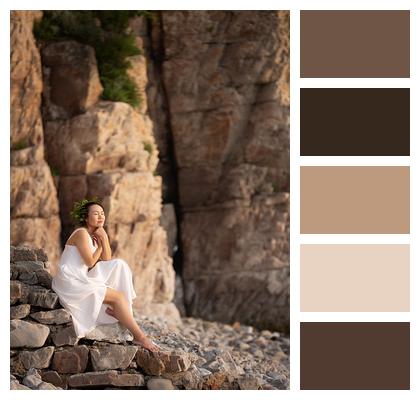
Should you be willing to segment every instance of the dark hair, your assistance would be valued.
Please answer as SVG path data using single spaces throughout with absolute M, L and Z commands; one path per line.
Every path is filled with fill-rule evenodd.
M 84 227 L 88 226 L 87 225 L 86 220 L 88 218 L 89 208 L 93 205 L 99 205 L 104 211 L 104 207 L 101 203 L 101 199 L 100 199 L 96 197 L 94 199 L 90 200 L 84 199 L 78 202 L 75 202 L 74 205 L 73 209 L 70 214 L 75 221 L 80 225 Z

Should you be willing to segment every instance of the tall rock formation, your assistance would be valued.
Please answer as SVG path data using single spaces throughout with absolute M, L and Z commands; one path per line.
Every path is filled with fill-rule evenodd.
M 57 194 L 52 175 L 50 169 L 44 159 L 43 127 L 40 108 L 41 104 L 42 78 L 40 56 L 33 37 L 32 30 L 34 21 L 42 17 L 42 11 L 11 11 L 11 104 L 11 186 L 10 190 L 11 200 L 11 244 L 45 248 L 48 253 L 51 263 L 57 263 L 60 253 L 59 238 L 61 227 Z
M 166 233 L 160 225 L 162 182 L 155 172 L 158 161 L 158 153 L 153 134 L 153 125 L 144 108 L 140 107 L 136 109 L 126 103 L 101 100 L 102 87 L 99 78 L 94 49 L 72 40 L 50 43 L 42 49 L 42 59 L 44 82 L 44 105 L 43 110 L 47 159 L 49 163 L 59 174 L 58 192 L 60 203 L 60 212 L 63 225 L 63 242 L 74 228 L 69 214 L 75 201 L 96 195 L 103 198 L 107 215 L 106 228 L 110 238 L 113 256 L 125 259 L 132 269 L 135 289 L 139 295 L 134 301 L 133 307 L 140 310 L 144 315 L 158 313 L 177 319 L 180 315 L 172 301 L 175 284 L 175 273 L 167 250 Z M 137 66 L 137 70 L 145 67 L 144 63 Z M 138 71 L 138 76 L 145 75 L 145 71 Z
M 149 103 L 151 115 L 158 116 L 157 136 L 165 138 L 162 145 L 171 150 L 175 158 L 177 185 L 178 218 L 180 222 L 180 244 L 183 256 L 182 269 L 187 309 L 191 315 L 213 320 L 232 322 L 236 320 L 266 328 L 287 329 L 289 322 L 289 12 L 283 11 L 163 11 L 152 25 L 150 55 L 157 71 L 161 71 L 160 82 L 153 75 L 150 90 L 157 102 Z

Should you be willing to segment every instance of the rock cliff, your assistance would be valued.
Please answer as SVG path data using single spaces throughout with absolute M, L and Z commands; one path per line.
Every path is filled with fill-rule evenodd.
M 188 315 L 228 322 L 237 320 L 261 327 L 288 329 L 289 313 L 289 14 L 285 11 L 164 11 L 150 28 L 147 48 L 150 68 L 149 109 L 155 124 L 155 136 L 164 156 L 159 169 L 164 177 L 167 201 L 176 202 L 186 307 Z
M 177 285 L 183 295 L 176 297 L 181 310 L 185 306 L 187 315 L 230 323 L 237 321 L 262 328 L 287 331 L 289 322 L 289 13 L 284 11 L 158 11 L 153 22 L 137 16 L 130 25 L 142 54 L 129 58 L 132 65 L 129 72 L 143 100 L 137 107 L 101 99 L 102 88 L 94 50 L 88 45 L 65 39 L 37 48 L 32 33 L 33 20 L 42 17 L 42 13 L 17 11 L 11 15 L 12 116 L 11 243 L 45 249 L 50 257 L 52 272 L 64 243 L 73 227 L 68 215 L 73 203 L 83 197 L 97 195 L 103 197 L 108 216 L 107 229 L 115 256 L 124 258 L 133 269 L 135 289 L 141 294 L 133 306 L 148 315 L 159 314 L 179 321 L 179 312 L 174 305 L 175 267 L 180 277 Z
M 44 156 L 43 125 L 41 115 L 41 98 L 42 86 L 41 59 L 32 32 L 33 24 L 35 20 L 42 18 L 42 11 L 11 11 L 10 37 L 11 43 L 10 63 L 11 71 L 10 115 L 11 127 L 10 137 L 11 151 L 11 188 L 10 192 L 11 214 L 11 244 L 29 245 L 44 248 L 50 256 L 50 262 L 57 263 L 60 253 L 60 245 L 59 238 L 61 230 L 58 198 L 52 174 Z

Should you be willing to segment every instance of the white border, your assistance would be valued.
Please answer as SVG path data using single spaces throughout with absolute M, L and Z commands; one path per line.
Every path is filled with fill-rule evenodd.
M 10 234 L 8 189 L 10 185 L 9 175 L 4 172 L 9 170 L 10 163 L 8 137 L 10 131 L 9 120 L 9 9 L 135 9 L 139 8 L 153 10 L 291 10 L 291 144 L 291 272 L 291 390 L 279 393 L 275 391 L 243 392 L 212 392 L 202 391 L 199 396 L 208 397 L 218 396 L 241 397 L 255 396 L 269 398 L 312 398 L 325 399 L 338 397 L 348 399 L 361 394 L 369 398 L 393 399 L 397 396 L 404 398 L 418 397 L 420 393 L 418 377 L 419 341 L 419 276 L 418 269 L 420 265 L 419 248 L 419 228 L 415 221 L 420 221 L 419 208 L 412 205 L 419 204 L 418 184 L 420 175 L 418 158 L 419 154 L 419 146 L 418 133 L 420 128 L 418 118 L 420 106 L 418 77 L 416 73 L 419 69 L 419 24 L 418 1 L 414 0 L 340 0 L 318 1 L 314 0 L 264 1 L 253 2 L 217 0 L 197 2 L 180 0 L 176 2 L 158 0 L 138 2 L 131 0 L 120 0 L 116 3 L 85 0 L 61 1 L 3 0 L 0 5 L 1 9 L 0 27 L 2 44 L 1 83 L 2 94 L 1 99 L 1 148 L 5 155 L 0 158 L 2 165 L 2 187 L 4 191 L 2 213 L 2 220 L 9 229 L 0 231 L 3 257 L 2 280 L 5 289 L 1 291 L 3 307 L 1 309 L 3 323 L 6 327 L 8 315 L 8 261 Z M 383 87 L 411 87 L 411 157 L 400 161 L 397 165 L 411 165 L 411 232 L 410 237 L 403 238 L 402 243 L 411 243 L 411 312 L 409 318 L 411 322 L 411 391 L 299 391 L 299 321 L 311 318 L 299 312 L 299 248 L 301 243 L 314 243 L 313 239 L 305 235 L 299 235 L 299 166 L 314 161 L 302 159 L 299 155 L 299 87 Z M 299 10 L 311 10 L 314 9 L 348 10 L 361 9 L 411 9 L 411 75 L 410 79 L 354 79 L 300 79 L 299 46 Z M 2 368 L 0 390 L 7 392 L 8 398 L 46 398 L 54 396 L 71 397 L 77 396 L 86 397 L 91 395 L 90 391 L 62 391 L 58 392 L 36 391 L 9 391 L 9 331 L 4 327 L 1 339 L 2 346 L 1 351 Z M 140 395 L 137 391 L 124 391 L 124 397 L 134 399 L 141 395 L 151 399 L 156 396 L 172 398 L 196 396 L 195 391 L 173 392 L 144 392 Z M 99 395 L 105 399 L 113 399 L 118 395 L 116 391 L 101 391 Z M 353 243 L 371 243 L 373 239 L 359 234 Z M 390 312 L 390 316 L 381 312 L 381 320 L 388 321 L 401 317 Z M 363 314 L 356 313 L 355 320 L 362 320 Z M 325 158 L 321 165 L 329 165 L 329 161 Z M 393 243 L 393 239 L 386 235 L 384 239 Z M 392 165 L 393 161 L 385 160 L 386 165 Z M 363 160 L 360 165 L 367 165 L 369 161 Z M 376 243 L 383 243 L 381 236 Z M 355 159 L 353 164 L 345 165 L 358 165 Z M 403 315 L 400 320 L 407 320 Z

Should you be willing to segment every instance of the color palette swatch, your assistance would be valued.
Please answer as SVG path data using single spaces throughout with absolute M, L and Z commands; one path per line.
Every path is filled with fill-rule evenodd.
M 410 156 L 410 88 L 301 88 L 300 93 L 301 114 L 300 129 L 300 155 L 305 156 Z
M 370 389 L 381 389 L 403 390 L 410 388 L 410 323 L 401 322 L 306 322 L 301 324 L 300 335 L 301 346 L 300 369 L 301 389 Z
M 347 79 L 330 80 L 334 87 L 315 87 L 318 80 L 313 80 L 310 87 L 303 87 L 305 80 L 300 79 L 300 235 L 309 235 L 300 246 L 300 313 L 313 313 L 311 322 L 300 321 L 300 389 L 410 389 L 410 323 L 406 320 L 395 322 L 394 313 L 410 313 L 410 246 L 407 238 L 410 233 L 410 166 L 407 160 L 410 155 L 410 87 L 367 87 L 365 79 L 359 88 L 357 79 L 350 87 L 339 87 L 343 81 L 350 86 Z M 300 78 L 307 78 L 369 78 L 410 78 L 410 10 L 306 10 L 300 12 Z M 367 313 L 378 313 L 382 322 L 369 321 Z M 349 313 L 353 313 L 351 322 L 347 320 Z M 363 322 L 354 319 L 358 314 Z
M 401 166 L 303 166 L 300 173 L 301 179 L 301 233 L 308 234 L 328 234 L 335 233 L 358 234 L 409 234 L 410 218 L 409 210 L 410 206 L 409 187 L 410 182 L 409 167 Z
M 369 77 L 376 78 L 406 78 L 410 76 L 410 34 L 409 11 L 405 10 L 306 10 L 301 12 L 301 34 L 300 54 L 301 78 Z
M 306 312 L 406 312 L 410 311 L 410 276 L 409 272 L 410 260 L 410 250 L 409 245 L 403 244 L 302 244 L 300 254 L 300 295 L 301 311 Z

